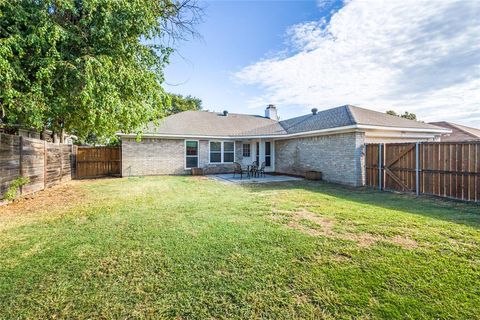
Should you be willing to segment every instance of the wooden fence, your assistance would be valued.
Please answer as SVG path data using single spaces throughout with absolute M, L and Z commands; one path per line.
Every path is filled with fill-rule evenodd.
M 121 176 L 121 147 L 78 147 L 76 158 L 76 178 L 95 178 L 107 176 Z
M 0 200 L 12 181 L 21 176 L 28 177 L 30 182 L 21 188 L 21 194 L 27 194 L 47 188 L 59 183 L 70 180 L 74 174 L 73 168 L 75 149 L 74 145 L 57 144 L 49 143 L 42 140 L 31 138 L 26 138 L 14 135 L 0 134 Z
M 470 201 L 480 202 L 480 142 L 455 143 L 445 142 L 429 142 L 427 143 L 406 143 L 366 144 L 366 184 L 379 189 L 430 195 Z

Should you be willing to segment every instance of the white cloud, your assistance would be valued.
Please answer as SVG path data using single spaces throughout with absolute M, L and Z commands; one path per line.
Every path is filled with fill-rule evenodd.
M 286 32 L 293 53 L 286 57 L 269 58 L 246 67 L 234 75 L 243 83 L 261 86 L 264 94 L 252 99 L 252 104 L 306 105 L 324 108 L 345 104 L 353 104 L 383 111 L 387 109 L 415 112 L 422 120 L 453 120 L 480 126 L 480 2 L 472 0 L 456 1 L 361 1 L 353 0 L 348 2 L 332 16 L 329 22 L 324 19 L 291 26 Z

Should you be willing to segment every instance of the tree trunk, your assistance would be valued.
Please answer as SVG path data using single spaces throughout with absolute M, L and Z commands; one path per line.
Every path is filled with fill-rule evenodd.
M 61 128 L 60 133 L 60 143 L 62 144 L 64 143 L 65 133 L 65 129 L 63 128 Z

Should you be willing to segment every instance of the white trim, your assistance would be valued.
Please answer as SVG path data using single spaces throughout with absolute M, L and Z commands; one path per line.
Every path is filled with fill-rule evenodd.
M 236 160 L 236 141 L 234 140 L 219 140 L 216 139 L 212 140 L 208 140 L 208 164 L 233 164 Z M 221 145 L 220 156 L 221 154 L 221 162 L 211 162 L 211 153 L 210 146 L 211 142 L 219 142 Z M 232 162 L 225 162 L 224 159 L 224 143 L 227 142 L 233 143 L 234 148 L 233 149 L 233 155 L 234 157 Z
M 186 151 L 187 153 L 186 145 L 187 141 L 192 141 L 197 142 L 197 167 L 199 167 L 200 163 L 200 142 L 199 140 L 191 139 L 185 139 L 184 142 L 184 169 L 186 170 L 190 170 L 193 168 L 187 168 L 187 156 Z M 192 157 L 194 156 L 189 156 Z
M 452 131 L 448 129 L 431 129 L 396 127 L 392 127 L 368 125 L 351 125 L 347 126 L 339 127 L 317 130 L 314 130 L 306 132 L 302 132 L 290 134 L 253 135 L 249 136 L 223 136 L 201 135 L 170 134 L 161 134 L 151 133 L 143 134 L 142 137 L 155 137 L 172 138 L 187 139 L 190 137 L 199 139 L 226 140 L 258 139 L 264 138 L 267 139 L 277 138 L 282 139 L 286 139 L 294 137 L 308 136 L 319 135 L 329 133 L 340 133 L 358 130 L 374 130 L 397 131 L 427 133 L 438 134 L 447 133 L 451 133 Z M 124 137 L 137 137 L 137 134 L 123 134 L 121 133 L 117 136 Z
M 437 134 L 446 133 L 451 133 L 451 130 L 442 128 L 436 129 L 419 128 L 399 127 L 375 126 L 376 125 L 358 125 L 356 126 L 360 129 L 380 130 L 391 131 L 398 131 L 413 132 L 434 133 L 439 133 Z

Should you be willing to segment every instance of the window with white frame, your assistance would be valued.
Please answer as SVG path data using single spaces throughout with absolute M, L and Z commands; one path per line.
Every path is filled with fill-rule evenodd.
M 222 141 L 210 141 L 210 163 L 231 163 L 235 161 L 234 159 L 235 147 L 234 142 Z
M 185 168 L 189 169 L 198 167 L 198 141 L 185 141 Z
M 249 143 L 246 143 L 242 145 L 243 155 L 243 157 L 250 157 L 251 155 L 251 151 L 250 147 L 251 148 Z
M 234 162 L 234 150 L 235 152 L 234 142 L 224 142 L 223 145 L 224 146 L 223 153 L 223 162 L 228 163 Z

